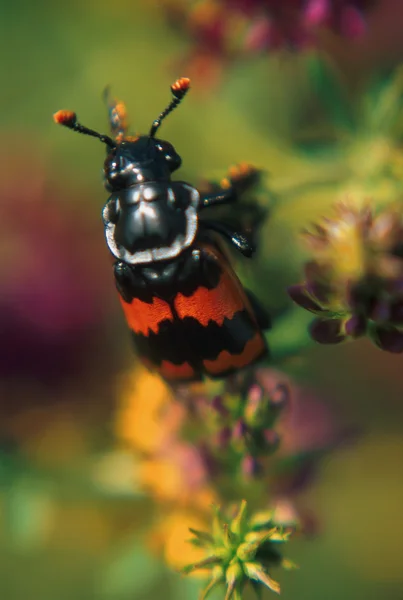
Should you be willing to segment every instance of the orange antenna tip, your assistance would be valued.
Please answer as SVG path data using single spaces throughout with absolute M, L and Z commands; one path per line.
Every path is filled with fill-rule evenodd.
M 171 87 L 172 94 L 173 94 L 175 98 L 180 99 L 182 99 L 189 89 L 190 87 L 190 79 L 185 77 L 182 77 L 177 80 Z
M 149 135 L 151 139 L 154 137 L 162 122 L 180 103 L 186 94 L 190 87 L 190 79 L 183 77 L 176 80 L 171 86 L 171 91 L 173 98 L 170 103 L 154 122 L 152 124 Z
M 66 110 L 58 110 L 53 116 L 54 122 L 57 124 L 65 125 L 66 126 L 70 126 L 75 124 L 77 119 L 76 115 L 77 114 L 72 111 Z

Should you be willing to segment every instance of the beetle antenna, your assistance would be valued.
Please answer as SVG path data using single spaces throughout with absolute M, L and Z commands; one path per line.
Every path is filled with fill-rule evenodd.
M 109 136 L 101 134 L 80 124 L 77 120 L 77 116 L 74 112 L 66 110 L 60 110 L 55 113 L 53 118 L 56 123 L 64 126 L 77 132 L 95 137 L 99 139 L 109 147 L 114 148 L 116 144 Z
M 174 83 L 171 87 L 171 91 L 173 96 L 173 100 L 171 102 L 167 107 L 152 124 L 149 134 L 149 138 L 153 138 L 161 124 L 162 120 L 166 118 L 180 103 L 188 91 L 190 87 L 190 79 L 183 77 L 174 82 Z
M 128 127 L 126 107 L 124 103 L 113 98 L 110 91 L 110 86 L 107 86 L 104 90 L 103 97 L 108 109 L 109 122 L 111 131 L 116 141 L 121 142 L 126 136 Z

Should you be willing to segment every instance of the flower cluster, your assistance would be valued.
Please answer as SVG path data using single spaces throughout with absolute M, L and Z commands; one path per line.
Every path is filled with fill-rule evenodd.
M 315 44 L 318 29 L 326 28 L 343 37 L 352 38 L 362 35 L 366 26 L 365 15 L 372 2 L 368 0 L 289 0 L 285 1 L 273 0 L 263 2 L 259 0 L 202 0 L 197 2 L 190 0 L 164 0 L 163 6 L 168 20 L 175 28 L 187 33 L 193 45 L 190 61 L 191 70 L 197 70 L 199 75 L 213 73 L 218 61 L 228 62 L 235 58 L 284 48 L 293 49 L 301 49 Z
M 265 470 L 265 462 L 278 447 L 280 439 L 275 427 L 278 418 L 289 402 L 290 391 L 287 384 L 275 378 L 269 385 L 263 386 L 257 380 L 245 381 L 238 377 L 229 381 L 220 395 L 214 396 L 210 401 L 209 397 L 198 400 L 198 413 L 203 418 L 204 427 L 201 431 L 201 441 L 213 467 L 213 473 L 226 474 L 230 477 L 240 474 L 247 479 L 260 476 Z
M 252 511 L 269 507 L 276 524 L 309 532 L 314 525 L 312 517 L 301 505 L 296 495 L 309 484 L 323 454 L 339 442 L 341 438 L 325 406 L 292 384 L 285 375 L 270 369 L 262 368 L 245 375 L 238 374 L 225 383 L 196 385 L 173 393 L 158 377 L 140 369 L 124 380 L 121 406 L 117 423 L 117 434 L 138 456 L 138 483 L 155 500 L 156 520 L 148 541 L 154 550 L 162 554 L 169 565 L 181 569 L 185 561 L 202 559 L 201 549 L 195 545 L 190 553 L 186 546 L 186 528 L 203 529 L 209 524 L 212 503 L 227 506 L 243 498 L 247 499 Z
M 311 337 L 319 343 L 332 344 L 341 342 L 348 338 L 355 338 L 368 334 L 381 349 L 391 352 L 403 352 L 403 253 L 403 219 L 400 209 L 387 208 L 375 216 L 368 206 L 359 208 L 341 203 L 335 207 L 335 217 L 325 219 L 304 237 L 314 256 L 305 266 L 306 282 L 289 287 L 290 297 L 299 305 L 317 315 L 310 328 Z
M 265 586 L 276 593 L 280 593 L 280 586 L 278 582 L 272 579 L 267 570 L 272 566 L 282 566 L 287 569 L 295 568 L 294 564 L 281 556 L 278 546 L 286 542 L 293 531 L 280 528 L 274 521 L 272 512 L 255 513 L 249 518 L 247 512 L 247 503 L 243 500 L 231 520 L 227 519 L 216 506 L 215 514 L 211 533 L 190 529 L 194 537 L 191 541 L 194 545 L 201 547 L 207 552 L 208 556 L 199 562 L 186 566 L 183 570 L 184 574 L 199 569 L 210 569 L 212 577 L 202 594 L 201 600 L 205 600 L 210 593 L 219 585 L 224 584 L 227 589 L 225 600 L 239 600 L 246 583 L 250 581 L 258 594 L 261 587 Z

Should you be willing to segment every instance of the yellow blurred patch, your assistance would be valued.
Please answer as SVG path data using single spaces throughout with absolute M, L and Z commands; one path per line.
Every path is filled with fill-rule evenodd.
M 182 480 L 182 476 L 177 466 L 173 463 L 167 460 L 157 458 L 155 459 L 145 460 L 140 466 L 139 476 L 142 486 L 160 501 L 167 500 L 176 500 L 180 494 L 182 488 L 181 484 Z
M 205 550 L 199 548 L 189 543 L 188 539 L 192 538 L 189 528 L 204 530 L 206 529 L 206 522 L 199 516 L 188 510 L 180 510 L 174 512 L 167 517 L 155 531 L 154 534 L 163 544 L 162 550 L 165 562 L 171 567 L 175 569 L 180 569 L 186 565 L 200 560 L 205 557 Z M 192 576 L 201 577 L 201 573 L 191 573 Z
M 139 470 L 139 477 L 141 485 L 158 501 L 170 501 L 175 503 L 180 506 L 191 506 L 203 510 L 209 507 L 217 499 L 212 490 L 206 486 L 190 485 L 185 472 L 184 473 L 180 463 L 171 458 L 156 457 L 151 459 L 144 460 L 140 465 Z
M 164 408 L 169 404 L 171 397 L 169 390 L 163 381 L 156 375 L 150 373 L 144 369 L 137 369 L 125 378 L 122 386 L 121 401 L 121 407 L 117 414 L 116 423 L 116 432 L 118 437 L 129 444 L 135 449 L 149 454 L 159 448 L 166 433 L 165 425 L 160 415 Z

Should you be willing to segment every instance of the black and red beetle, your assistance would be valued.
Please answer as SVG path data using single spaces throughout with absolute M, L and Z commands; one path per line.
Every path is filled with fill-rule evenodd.
M 204 376 L 221 377 L 251 364 L 265 355 L 267 350 L 262 330 L 269 326 L 269 318 L 253 296 L 242 287 L 220 243 L 221 236 L 245 256 L 250 257 L 255 249 L 246 236 L 218 220 L 199 219 L 199 213 L 213 206 L 236 201 L 240 191 L 248 188 L 255 179 L 253 169 L 236 168 L 214 193 L 202 194 L 187 182 L 171 180 L 171 174 L 181 166 L 181 158 L 170 143 L 155 137 L 163 119 L 179 104 L 189 89 L 189 78 L 180 78 L 171 87 L 173 100 L 153 123 L 148 135 L 128 136 L 125 106 L 108 98 L 110 122 L 113 138 L 85 127 L 78 122 L 75 112 L 59 111 L 54 116 L 55 121 L 75 131 L 99 138 L 107 147 L 107 157 L 104 164 L 105 187 L 111 194 L 103 210 L 106 239 L 110 251 L 116 260 L 113 267 L 117 287 L 124 312 L 140 357 L 147 366 L 156 370 L 169 382 L 196 380 Z

